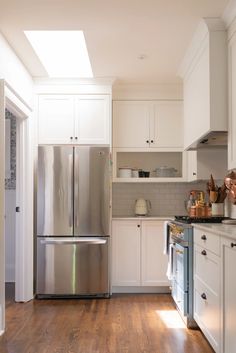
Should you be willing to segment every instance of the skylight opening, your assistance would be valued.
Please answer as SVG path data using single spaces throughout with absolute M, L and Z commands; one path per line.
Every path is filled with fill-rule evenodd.
M 49 76 L 50 77 L 59 77 L 61 78 L 66 77 L 70 78 L 74 77 L 83 78 L 89 78 L 93 77 L 93 74 L 88 53 L 83 31 L 23 31 L 34 50 Z

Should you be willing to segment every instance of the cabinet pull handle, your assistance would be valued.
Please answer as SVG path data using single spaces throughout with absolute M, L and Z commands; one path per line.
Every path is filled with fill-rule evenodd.
M 191 173 L 194 175 L 192 176 L 196 176 L 196 172 Z
M 207 300 L 207 297 L 205 293 L 202 293 L 201 296 L 202 299 Z
M 154 140 L 151 140 L 151 143 L 154 143 Z
M 76 135 L 75 139 L 77 140 L 78 138 Z
M 139 223 L 137 226 L 138 227 L 140 227 Z
M 74 138 L 71 136 L 70 139 L 71 140 Z
M 207 255 L 207 252 L 204 250 L 202 250 L 201 254 L 205 256 Z
M 207 238 L 205 234 L 204 233 L 201 237 L 202 240 L 207 240 Z
M 146 140 L 146 143 L 149 143 L 149 140 Z
M 236 243 L 231 243 L 231 246 L 232 248 L 236 246 Z

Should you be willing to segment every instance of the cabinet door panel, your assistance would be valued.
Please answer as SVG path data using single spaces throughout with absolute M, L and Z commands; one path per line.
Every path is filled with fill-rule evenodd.
M 160 102 L 154 104 L 154 114 L 150 124 L 150 140 L 155 142 L 150 144 L 150 147 L 156 147 L 169 148 L 173 147 L 180 148 L 183 146 L 183 128 L 182 130 L 183 123 L 182 102 Z
M 163 222 L 157 221 L 142 221 L 142 238 L 141 247 L 142 251 L 141 276 L 142 280 L 141 281 L 142 285 L 151 286 L 168 286 L 169 282 L 166 275 L 168 259 L 166 255 L 163 254 L 164 244 L 163 226 Z
M 38 116 L 38 144 L 60 144 L 69 143 L 73 141 L 69 138 L 74 136 L 74 108 L 73 97 L 62 95 L 44 95 L 39 97 Z
M 223 340 L 224 338 L 223 347 L 223 353 L 231 353 L 236 351 L 236 334 L 235 336 L 236 328 L 236 284 L 234 276 L 234 272 L 236 267 L 236 251 L 235 247 L 231 248 L 231 242 L 235 244 L 235 240 L 224 240 L 223 243 L 223 249 L 222 253 L 223 261 L 223 277 L 224 281 L 223 292 L 223 319 L 224 325 Z
M 199 280 L 195 280 L 194 293 L 194 318 L 216 352 L 219 353 L 220 349 L 220 300 L 219 296 L 213 292 Z M 205 294 L 205 298 L 201 297 Z
M 139 286 L 140 284 L 140 222 L 134 221 L 113 221 L 112 224 L 112 286 Z
M 91 96 L 85 95 L 87 96 L 81 96 L 76 98 L 76 104 L 75 133 L 75 137 L 77 137 L 77 142 L 80 144 L 109 144 L 110 120 L 110 112 L 109 97 L 104 95 Z
M 122 101 L 118 101 L 113 103 L 113 147 L 126 147 L 128 148 L 149 147 L 149 129 L 150 107 L 150 102 L 140 101 L 128 101 L 126 102 Z

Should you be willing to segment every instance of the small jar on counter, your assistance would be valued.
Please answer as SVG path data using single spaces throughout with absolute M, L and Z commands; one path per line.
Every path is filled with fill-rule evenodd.
M 191 206 L 189 210 L 189 216 L 192 217 L 196 217 L 196 206 Z

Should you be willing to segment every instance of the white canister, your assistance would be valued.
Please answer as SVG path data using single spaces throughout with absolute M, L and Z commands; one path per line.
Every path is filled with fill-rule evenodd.
M 132 169 L 127 167 L 128 168 L 124 167 L 123 168 L 119 168 L 118 175 L 118 177 L 123 178 L 131 178 L 132 176 Z
M 224 203 L 212 203 L 212 216 L 224 216 Z
M 139 170 L 137 169 L 132 169 L 132 177 L 134 178 L 138 178 L 139 176 Z

